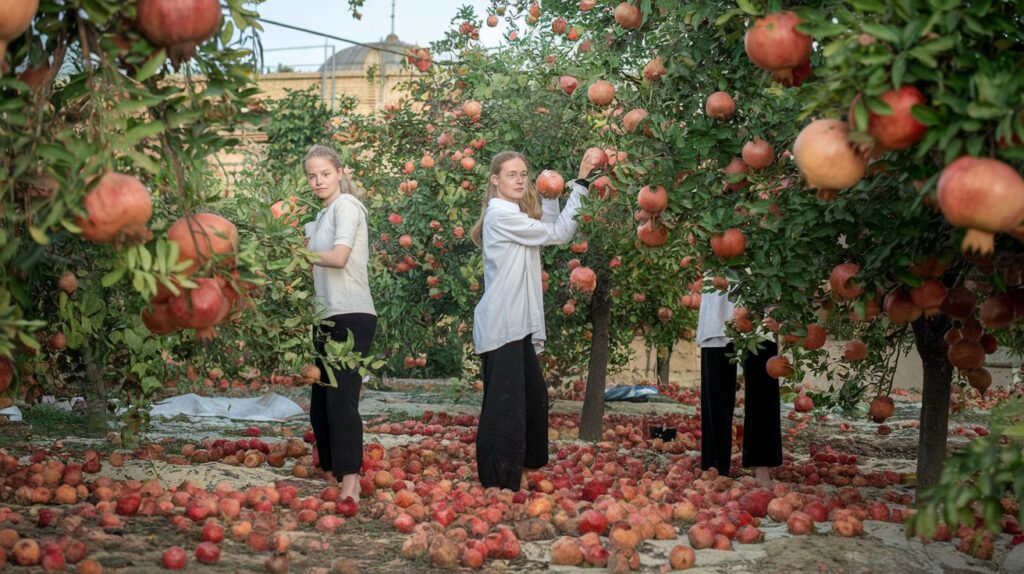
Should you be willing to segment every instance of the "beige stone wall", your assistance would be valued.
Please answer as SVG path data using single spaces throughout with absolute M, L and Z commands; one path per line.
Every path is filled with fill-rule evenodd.
M 698 386 L 700 377 L 700 350 L 694 342 L 681 340 L 675 344 L 670 362 L 670 381 L 682 387 Z M 646 349 L 641 339 L 633 342 L 634 358 L 624 371 L 610 377 L 611 384 L 641 384 L 656 380 L 656 357 L 653 349 Z M 985 365 L 992 375 L 994 388 L 1011 386 L 1014 381 L 1014 375 L 1021 376 L 1021 361 L 1010 356 L 1003 347 L 998 352 L 986 357 Z M 892 385 L 896 389 L 911 389 L 920 391 L 923 379 L 922 362 L 915 348 L 909 353 L 900 357 Z M 826 346 L 832 361 L 840 362 L 845 342 L 829 341 Z M 815 389 L 826 390 L 830 383 L 824 376 L 808 376 L 803 382 L 812 385 Z M 837 389 L 841 384 L 841 380 L 831 382 Z
M 332 75 L 329 71 L 325 76 L 317 72 L 263 74 L 259 77 L 258 84 L 263 96 L 269 99 L 278 99 L 284 97 L 287 90 L 299 90 L 313 88 L 330 101 L 333 87 L 334 100 L 339 100 L 345 96 L 353 96 L 359 101 L 355 112 L 363 114 L 381 109 L 386 105 L 394 103 L 404 96 L 406 92 L 398 90 L 398 85 L 411 79 L 409 74 L 389 75 L 383 79 L 378 75 L 370 82 L 365 71 L 338 72 Z M 383 84 L 383 99 L 381 93 Z

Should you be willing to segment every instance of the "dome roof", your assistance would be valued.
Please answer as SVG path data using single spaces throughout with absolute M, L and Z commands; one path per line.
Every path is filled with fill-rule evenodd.
M 390 34 L 384 41 L 351 46 L 335 53 L 333 59 L 333 69 L 339 72 L 350 71 L 361 71 L 373 65 L 380 65 L 379 55 L 374 54 L 371 61 L 367 61 L 371 54 L 371 50 L 383 48 L 384 66 L 388 68 L 398 68 L 402 66 L 404 59 L 403 55 L 407 50 L 416 46 L 399 41 L 397 34 Z M 318 70 L 320 72 L 332 70 L 332 58 L 328 58 Z

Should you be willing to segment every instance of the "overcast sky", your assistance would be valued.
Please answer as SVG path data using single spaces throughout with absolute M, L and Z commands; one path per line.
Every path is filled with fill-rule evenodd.
M 361 42 L 378 42 L 390 33 L 392 0 L 365 0 L 360 21 L 352 18 L 347 0 L 268 0 L 257 7 L 262 18 Z M 484 18 L 488 0 L 395 0 L 395 32 L 402 41 L 423 46 L 443 37 L 451 20 L 463 5 L 475 6 L 479 18 Z M 264 49 L 264 66 L 273 69 L 282 64 L 300 70 L 314 69 L 324 61 L 324 37 L 288 29 L 265 22 L 261 37 Z M 491 47 L 500 43 L 504 23 L 495 28 L 481 27 L 481 42 Z M 351 44 L 327 38 L 326 43 L 340 51 Z M 282 48 L 309 47 L 313 48 L 278 51 Z

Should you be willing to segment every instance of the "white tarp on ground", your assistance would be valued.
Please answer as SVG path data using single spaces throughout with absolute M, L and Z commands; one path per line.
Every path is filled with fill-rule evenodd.
M 22 421 L 22 413 L 20 409 L 16 406 L 13 405 L 4 409 L 0 409 L 0 416 L 6 417 L 9 422 L 18 422 Z
M 290 418 L 307 416 L 300 406 L 292 400 L 275 393 L 269 393 L 259 397 L 251 398 L 204 397 L 192 393 L 168 398 L 154 405 L 149 413 L 153 417 L 173 417 L 181 415 L 196 417 L 221 417 L 237 420 L 268 421 L 282 421 Z

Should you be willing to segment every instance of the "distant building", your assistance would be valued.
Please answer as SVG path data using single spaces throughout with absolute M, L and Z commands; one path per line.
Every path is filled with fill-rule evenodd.
M 265 96 L 274 99 L 284 96 L 286 89 L 297 90 L 313 87 L 319 91 L 327 102 L 336 101 L 344 95 L 356 97 L 359 103 L 356 109 L 357 113 L 367 113 L 381 109 L 386 105 L 397 101 L 404 94 L 396 89 L 399 83 L 409 80 L 416 72 L 416 68 L 405 65 L 405 54 L 416 46 L 400 41 L 396 34 L 390 34 L 384 41 L 361 45 L 354 45 L 341 50 L 326 60 L 316 72 L 293 72 L 260 74 L 258 84 Z
M 402 42 L 393 32 L 384 41 L 352 46 L 338 51 L 324 62 L 316 72 L 284 72 L 259 74 L 257 82 L 262 98 L 276 99 L 284 97 L 287 90 L 302 90 L 312 87 L 321 93 L 325 102 L 336 102 L 344 96 L 354 96 L 358 102 L 355 111 L 359 113 L 371 113 L 399 100 L 405 93 L 398 90 L 398 85 L 419 73 L 414 66 L 405 66 L 405 54 L 416 46 Z M 254 125 L 251 131 L 241 131 L 235 134 L 243 143 L 233 151 L 221 151 L 217 159 L 230 186 L 231 176 L 243 168 L 247 156 L 259 155 L 261 145 L 267 141 L 267 135 Z

